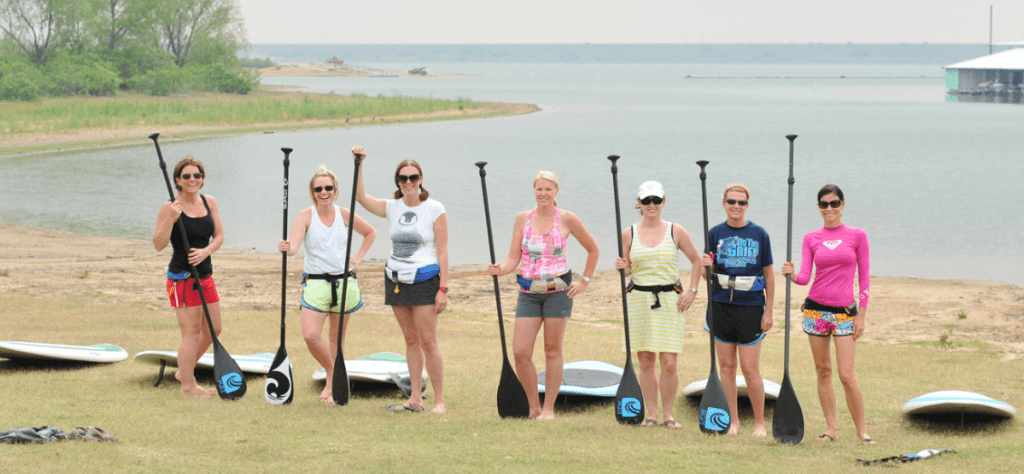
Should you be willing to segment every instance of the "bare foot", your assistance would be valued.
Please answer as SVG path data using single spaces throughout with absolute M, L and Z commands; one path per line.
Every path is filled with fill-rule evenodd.
M 869 436 L 865 434 L 865 435 L 861 436 L 862 443 L 865 445 L 874 445 L 877 443 Z
M 212 398 L 216 396 L 216 391 L 211 389 L 205 389 L 197 385 L 197 386 L 187 388 L 183 387 L 182 391 L 182 395 L 186 397 L 200 398 L 203 399 L 208 398 Z
M 435 402 L 435 405 L 431 412 L 437 414 L 442 414 L 446 413 L 446 408 L 444 404 L 445 403 L 436 404 Z
M 320 396 L 320 400 L 325 403 L 333 403 L 333 396 L 332 389 L 331 385 L 327 385 L 321 393 Z
M 539 410 L 534 411 L 534 410 L 531 409 L 528 419 L 534 419 L 538 418 L 541 413 Z
M 538 421 L 551 421 L 555 419 L 555 416 L 553 412 L 549 412 L 543 411 L 535 418 Z
M 752 437 L 759 438 L 763 438 L 767 436 L 765 427 L 761 426 L 762 427 L 756 427 L 751 435 Z
M 731 425 L 727 433 L 727 435 L 729 435 L 733 436 L 738 435 L 739 431 L 739 426 L 737 425 Z

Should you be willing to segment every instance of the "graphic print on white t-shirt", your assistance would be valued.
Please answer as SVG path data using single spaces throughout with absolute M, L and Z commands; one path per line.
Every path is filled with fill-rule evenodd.
M 395 257 L 404 258 L 412 257 L 420 247 L 424 244 L 422 236 L 416 231 L 415 226 L 418 220 L 417 213 L 409 211 L 402 214 L 397 220 L 399 228 L 392 236 L 393 240 L 393 253 Z

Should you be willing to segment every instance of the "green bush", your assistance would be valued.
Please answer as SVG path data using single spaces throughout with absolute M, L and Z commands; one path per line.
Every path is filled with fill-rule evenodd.
M 29 63 L 4 59 L 0 59 L 0 100 L 9 101 L 31 101 L 38 100 L 43 93 L 38 84 L 45 82 L 39 70 Z
M 58 54 L 42 67 L 41 71 L 46 80 L 44 87 L 47 95 L 64 96 L 82 95 L 105 96 L 113 95 L 118 88 L 121 81 L 116 73 L 112 70 L 111 65 L 95 54 L 78 54 L 74 55 Z

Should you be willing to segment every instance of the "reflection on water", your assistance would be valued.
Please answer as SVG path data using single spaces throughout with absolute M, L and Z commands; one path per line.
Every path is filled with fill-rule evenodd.
M 485 160 L 498 259 L 507 254 L 514 215 L 533 206 L 531 180 L 541 168 L 554 171 L 561 179 L 560 205 L 578 214 L 602 246 L 601 268 L 609 268 L 617 253 L 609 154 L 617 154 L 624 226 L 636 221 L 634 191 L 643 180 L 660 179 L 669 193 L 664 218 L 684 225 L 703 249 L 698 159 L 708 159 L 707 180 L 711 226 L 725 219 L 717 198 L 726 184 L 742 181 L 753 193 L 748 217 L 769 230 L 776 262 L 785 259 L 788 150 L 787 134 L 796 133 L 795 166 L 794 254 L 798 256 L 801 235 L 822 225 L 813 197 L 819 186 L 831 182 L 843 187 L 848 200 L 844 222 L 867 230 L 872 245 L 872 274 L 1000 280 L 1024 283 L 1015 265 L 992 265 L 987 262 L 1024 262 L 1024 246 L 1014 243 L 1024 232 L 1024 224 L 1011 205 L 1022 200 L 1020 155 L 1024 117 L 1019 107 L 947 102 L 940 69 L 920 66 L 793 65 L 461 64 L 432 66 L 431 71 L 466 72 L 474 75 L 419 78 L 265 78 L 266 82 L 297 84 L 322 92 L 381 94 L 535 103 L 544 107 L 541 113 L 507 118 L 249 135 L 160 144 L 169 166 L 188 153 L 204 161 L 209 176 L 203 192 L 217 197 L 223 216 L 227 244 L 272 252 L 281 234 L 282 146 L 292 147 L 289 220 L 309 204 L 308 179 L 321 163 L 338 173 L 342 188 L 339 205 L 348 206 L 352 174 L 351 145 L 365 145 L 370 156 L 364 166 L 370 195 L 389 197 L 394 166 L 402 159 L 417 159 L 424 167 L 424 185 L 446 206 L 450 219 L 452 264 L 489 261 L 477 161 Z M 0 159 L 0 221 L 94 234 L 150 239 L 166 191 L 151 141 L 140 135 L 139 146 L 87 152 Z M 382 234 L 368 256 L 385 259 L 390 249 L 384 221 L 358 209 Z M 585 251 L 571 241 L 570 262 L 581 270 Z M 687 79 L 687 75 L 734 77 L 726 80 Z M 772 79 L 767 76 L 803 76 L 798 79 Z

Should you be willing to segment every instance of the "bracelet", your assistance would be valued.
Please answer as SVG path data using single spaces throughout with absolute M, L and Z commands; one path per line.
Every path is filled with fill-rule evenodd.
M 447 294 L 448 292 L 448 288 L 443 286 L 440 286 L 439 289 L 439 291 L 441 291 Z
M 591 280 L 591 278 L 586 276 L 581 276 L 582 280 L 586 281 L 589 284 Z
M 697 292 L 698 294 L 698 289 L 694 287 L 692 287 L 688 290 L 696 294 Z

